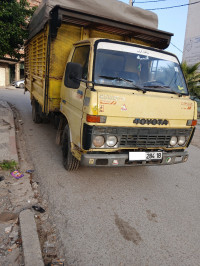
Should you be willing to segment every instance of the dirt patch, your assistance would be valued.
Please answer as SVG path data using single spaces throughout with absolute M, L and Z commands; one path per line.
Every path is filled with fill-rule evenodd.
M 153 213 L 149 210 L 145 211 L 147 212 L 147 217 L 149 221 L 158 222 L 156 218 L 157 218 L 157 214 Z
M 3 212 L 1 213 L 0 214 L 0 221 L 1 223 L 4 222 L 2 223 L 7 222 L 12 222 L 18 218 L 18 214 L 10 212 Z
M 1 201 L 0 208 L 0 265 L 10 265 L 14 266 L 23 265 L 23 258 L 22 245 L 18 220 L 18 212 L 15 204 L 18 197 L 18 195 L 16 195 L 14 203 L 12 202 L 11 197 L 14 198 L 14 194 L 13 189 L 16 185 L 14 184 L 21 182 L 21 181 L 16 180 L 11 176 L 9 171 L 0 170 L 0 174 L 3 178 L 0 183 L 0 203 Z
M 140 235 L 135 228 L 129 225 L 129 223 L 120 218 L 119 218 L 117 214 L 115 214 L 115 223 L 119 230 L 121 234 L 127 241 L 131 241 L 135 244 L 138 245 L 142 240 L 141 236 Z

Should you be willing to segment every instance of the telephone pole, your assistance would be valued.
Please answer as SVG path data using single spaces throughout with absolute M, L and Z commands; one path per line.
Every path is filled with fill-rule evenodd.
M 135 2 L 135 0 L 129 0 L 129 5 L 132 6 L 133 6 L 133 5 Z

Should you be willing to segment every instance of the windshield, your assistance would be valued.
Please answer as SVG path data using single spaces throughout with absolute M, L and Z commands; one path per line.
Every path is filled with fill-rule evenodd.
M 143 90 L 148 91 L 155 91 L 175 93 L 180 95 L 183 94 L 187 95 L 188 93 L 184 78 L 178 60 L 174 56 L 149 49 L 131 46 L 125 44 L 106 42 L 99 42 L 97 46 L 94 71 L 94 81 L 96 84 L 117 87 Z

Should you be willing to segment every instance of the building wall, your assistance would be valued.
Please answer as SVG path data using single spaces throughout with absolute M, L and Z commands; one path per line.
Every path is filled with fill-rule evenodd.
M 8 64 L 5 70 L 5 86 L 9 85 L 10 83 L 10 67 Z
M 9 64 L 1 63 L 0 61 L 0 86 L 5 86 L 9 84 L 10 82 L 9 78 L 10 74 Z
M 30 5 L 31 7 L 36 6 L 38 6 L 42 0 L 27 0 L 27 1 Z M 18 3 L 20 0 L 17 0 Z
M 184 45 L 183 56 L 183 61 L 185 61 L 190 65 L 200 62 L 200 3 L 198 3 L 193 5 L 189 5 L 188 10 L 187 22 L 186 29 Z M 190 0 L 189 2 L 190 4 L 198 1 L 194 0 Z
M 0 65 L 0 86 L 5 86 L 5 67 L 4 67 Z
M 28 1 L 31 7 L 36 6 L 38 6 L 42 0 L 27 0 L 27 3 Z

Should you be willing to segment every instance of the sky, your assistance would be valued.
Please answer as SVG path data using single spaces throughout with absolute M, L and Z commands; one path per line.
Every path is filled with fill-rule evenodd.
M 153 10 L 158 16 L 158 29 L 161 30 L 173 33 L 174 35 L 171 39 L 171 44 L 170 45 L 166 50 L 174 54 L 176 54 L 180 61 L 182 61 L 182 54 L 184 43 L 185 33 L 187 18 L 188 6 L 183 6 L 185 7 L 179 7 L 170 9 L 158 10 Z M 135 0 L 134 4 L 133 5 L 144 9 L 148 9 L 159 8 L 175 6 L 189 3 L 189 0 L 166 0 L 162 1 L 158 0 Z M 120 0 L 125 3 L 129 4 L 129 0 Z M 152 2 L 146 3 L 149 1 L 155 1 L 157 2 Z M 174 44 L 177 48 L 173 47 Z M 141 2 L 146 2 L 144 3 L 139 3 Z M 177 50 L 180 49 L 181 51 Z

